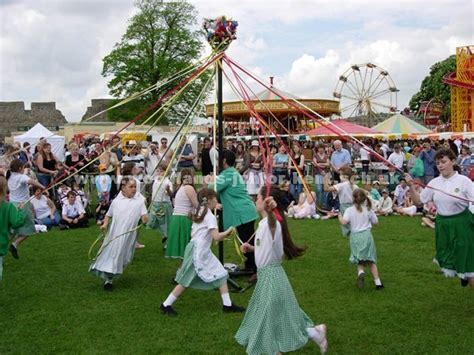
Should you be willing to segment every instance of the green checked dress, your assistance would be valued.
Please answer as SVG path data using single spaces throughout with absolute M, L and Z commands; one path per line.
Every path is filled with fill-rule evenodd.
M 236 341 L 246 348 L 247 354 L 275 354 L 279 352 L 289 352 L 302 348 L 309 340 L 307 329 L 315 326 L 312 321 L 300 307 L 287 276 L 281 264 L 284 253 L 281 226 L 277 221 L 277 228 L 273 240 L 266 218 L 260 221 L 256 234 L 255 247 L 255 258 L 257 266 L 257 283 L 243 320 L 235 336 Z

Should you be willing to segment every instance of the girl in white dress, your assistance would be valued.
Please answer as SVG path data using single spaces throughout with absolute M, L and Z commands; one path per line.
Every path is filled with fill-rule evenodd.
M 177 299 L 188 287 L 205 290 L 219 288 L 223 304 L 223 311 L 227 313 L 244 312 L 245 309 L 232 303 L 230 299 L 227 283 L 228 274 L 220 262 L 211 250 L 211 244 L 213 240 L 220 241 L 233 232 L 234 226 L 223 232 L 218 232 L 217 219 L 211 212 L 217 205 L 217 196 L 215 191 L 203 188 L 198 193 L 198 198 L 199 206 L 189 215 L 193 222 L 191 232 L 191 240 L 186 246 L 183 263 L 181 267 L 178 271 L 175 279 L 178 284 L 160 306 L 161 311 L 167 315 L 176 316 L 177 312 L 171 307 Z
M 96 259 L 90 267 L 90 272 L 104 279 L 104 289 L 110 291 L 113 289 L 112 279 L 115 277 L 122 274 L 124 269 L 133 259 L 134 249 L 137 235 L 136 228 L 140 220 L 145 224 L 149 220 L 144 198 L 136 195 L 137 184 L 133 178 L 125 176 L 121 181 L 121 191 L 112 202 L 101 227 L 104 232 L 108 228 L 110 219 L 112 218 L 112 222 Z
M 299 203 L 296 205 L 291 204 L 288 210 L 288 217 L 292 217 L 296 219 L 302 219 L 309 218 L 307 219 L 314 218 L 319 220 L 320 216 L 316 214 L 316 192 L 304 192 L 300 194 Z

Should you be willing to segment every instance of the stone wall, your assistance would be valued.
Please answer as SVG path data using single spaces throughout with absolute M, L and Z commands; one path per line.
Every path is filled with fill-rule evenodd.
M 111 104 L 114 100 L 115 99 L 92 99 L 91 102 L 91 106 L 87 107 L 86 113 L 82 117 L 81 121 L 83 121 L 88 118 L 93 116 L 98 113 L 107 109 Z M 89 122 L 109 122 L 108 118 L 107 113 L 103 113 L 88 121 Z
M 20 101 L 18 102 L 0 102 L 0 141 L 4 140 L 5 137 L 9 136 L 11 132 L 22 131 L 27 131 L 37 123 L 39 122 L 52 131 L 57 131 L 57 127 L 65 125 L 67 122 L 60 110 L 56 109 L 56 102 L 32 102 L 30 110 L 26 110 L 24 102 Z

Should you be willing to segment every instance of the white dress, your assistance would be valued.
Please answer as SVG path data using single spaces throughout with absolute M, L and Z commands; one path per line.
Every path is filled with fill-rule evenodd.
M 216 217 L 208 210 L 205 217 L 201 223 L 193 223 L 191 233 L 192 238 L 190 242 L 194 244 L 193 253 L 193 261 L 196 272 L 201 279 L 206 282 L 212 282 L 221 278 L 227 277 L 228 273 L 222 265 L 216 256 L 212 253 L 211 249 L 212 237 L 210 231 L 213 229 L 218 229 Z
M 144 199 L 140 196 L 135 196 L 132 198 L 126 198 L 121 191 L 112 202 L 110 207 L 106 215 L 113 218 L 106 236 L 103 242 L 103 249 L 99 254 L 96 260 L 90 267 L 90 271 L 104 278 L 109 274 L 115 275 L 123 273 L 124 267 L 130 263 L 133 257 L 135 243 L 137 232 L 136 230 L 120 236 L 119 235 L 137 227 L 141 217 L 147 213 Z

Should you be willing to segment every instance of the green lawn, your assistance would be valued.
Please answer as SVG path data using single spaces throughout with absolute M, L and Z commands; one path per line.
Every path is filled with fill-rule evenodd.
M 175 304 L 179 317 L 169 318 L 160 313 L 159 306 L 171 289 L 177 262 L 165 259 L 160 239 L 152 232 L 142 230 L 140 239 L 147 247 L 137 252 L 133 263 L 115 284 L 116 288 L 112 293 L 103 292 L 101 281 L 88 273 L 87 250 L 98 234 L 97 227 L 82 230 L 54 231 L 32 237 L 19 247 L 20 259 L 5 258 L 4 280 L 0 288 L 0 353 L 133 353 L 245 353 L 233 338 L 242 318 L 242 314 L 222 314 L 219 292 L 189 290 Z M 434 231 L 420 226 L 419 218 L 395 217 L 381 218 L 380 225 L 373 230 L 379 258 L 379 268 L 386 290 L 375 291 L 370 277 L 363 291 L 355 288 L 355 267 L 348 263 L 349 250 L 348 241 L 341 236 L 338 221 L 292 221 L 290 225 L 295 241 L 308 246 L 306 256 L 284 264 L 302 309 L 315 321 L 328 324 L 330 353 L 347 354 L 391 354 L 395 353 L 472 354 L 474 350 L 474 292 L 467 288 L 461 288 L 458 280 L 444 278 L 431 261 L 434 253 Z M 252 294 L 250 289 L 247 293 L 230 295 L 236 304 L 245 306 Z M 226 261 L 237 261 L 231 242 L 226 242 Z M 317 347 L 309 342 L 301 353 L 314 353 Z

